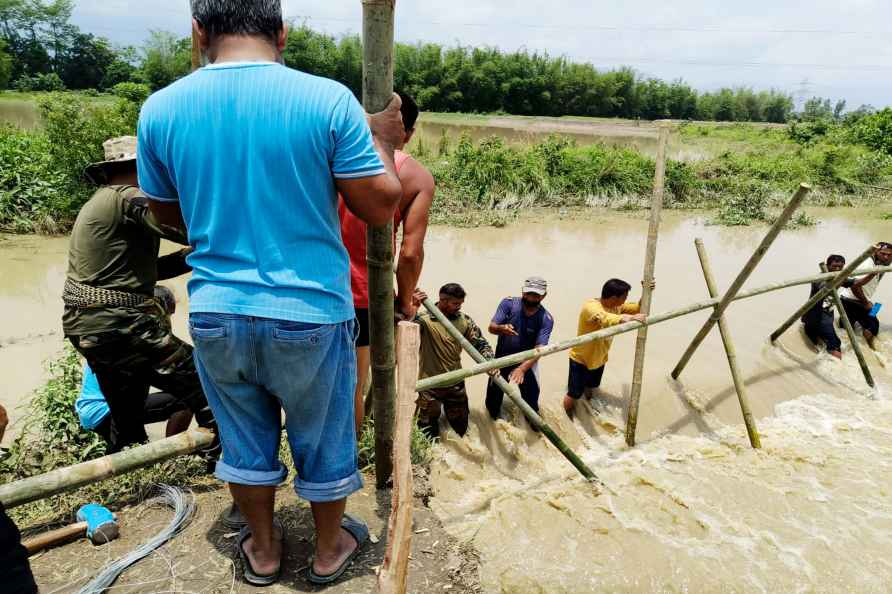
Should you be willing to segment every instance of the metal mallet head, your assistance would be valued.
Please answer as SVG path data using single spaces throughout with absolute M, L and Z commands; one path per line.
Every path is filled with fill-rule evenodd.
M 119 527 L 113 513 L 105 507 L 98 504 L 88 504 L 80 508 L 77 513 L 77 520 L 80 522 L 87 522 L 87 528 L 86 535 L 94 545 L 104 544 L 119 537 Z

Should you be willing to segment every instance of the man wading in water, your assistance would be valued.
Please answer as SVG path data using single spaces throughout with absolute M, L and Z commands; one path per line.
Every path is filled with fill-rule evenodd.
M 534 276 L 527 279 L 523 284 L 521 297 L 505 298 L 500 304 L 488 328 L 490 333 L 499 336 L 495 356 L 499 358 L 548 344 L 555 320 L 542 304 L 547 292 L 547 284 L 544 278 Z M 538 359 L 531 359 L 521 364 L 500 369 L 501 376 L 510 382 L 518 385 L 523 399 L 534 410 L 538 412 L 539 408 L 538 403 L 540 392 L 537 363 Z M 486 398 L 486 406 L 492 419 L 499 419 L 504 394 L 491 378 L 488 383 Z
M 451 427 L 462 437 L 467 432 L 469 421 L 469 403 L 464 381 L 455 385 L 443 388 L 437 388 L 419 393 L 417 401 L 418 426 L 431 438 L 439 437 L 439 420 L 442 408 Z M 462 346 L 430 312 L 423 312 L 414 319 L 421 326 L 420 367 L 419 380 L 461 369 Z M 440 289 L 437 307 L 460 333 L 487 359 L 493 359 L 493 351 L 475 322 L 461 310 L 467 293 L 457 283 L 448 283 Z M 422 302 L 428 297 L 423 291 L 417 291 L 415 295 L 416 302 Z M 498 370 L 492 370 L 488 375 L 493 376 L 498 375 Z
M 155 282 L 188 273 L 190 268 L 185 261 L 188 249 L 158 258 L 161 237 L 185 245 L 185 237 L 174 229 L 161 227 L 148 211 L 148 198 L 137 188 L 136 137 L 121 137 L 104 143 L 106 161 L 91 165 L 86 172 L 87 178 L 101 186 L 79 212 L 70 237 L 68 270 L 63 297 L 64 304 L 63 327 L 65 336 L 86 359 L 97 378 L 110 410 L 108 433 L 109 450 L 113 452 L 148 439 L 143 424 L 145 402 L 151 385 L 169 394 L 193 411 L 199 426 L 216 430 L 216 425 L 202 389 L 192 356 L 192 347 L 172 334 L 163 305 L 154 298 Z
M 813 344 L 817 346 L 819 341 L 823 341 L 828 353 L 838 359 L 842 359 L 841 342 L 834 329 L 833 323 L 835 314 L 833 297 L 829 294 L 822 302 L 818 303 L 802 317 L 805 334 Z M 846 259 L 840 255 L 831 255 L 826 259 L 827 272 L 839 272 L 844 268 Z M 810 297 L 814 296 L 826 286 L 828 282 L 816 282 L 811 284 Z M 851 287 L 851 281 L 846 281 L 845 287 Z
M 876 338 L 879 334 L 880 324 L 874 308 L 873 297 L 884 275 L 880 274 L 872 274 L 861 277 L 855 277 L 850 288 L 840 291 L 840 296 L 845 310 L 852 324 L 860 324 L 862 328 L 864 337 L 871 349 L 876 350 L 877 346 Z M 885 242 L 879 242 L 879 248 L 874 255 L 871 262 L 866 260 L 858 269 L 869 268 L 875 266 L 889 266 L 892 262 L 892 244 Z
M 403 141 L 397 146 L 394 154 L 395 168 L 402 185 L 402 197 L 393 220 L 394 238 L 401 223 L 403 230 L 396 273 L 397 283 L 396 309 L 403 319 L 412 321 L 417 311 L 417 305 L 412 298 L 422 271 L 424 256 L 424 242 L 428 225 L 429 212 L 435 193 L 434 178 L 427 169 L 403 151 L 415 132 L 415 124 L 419 115 L 417 104 L 409 95 L 397 92 L 402 101 L 400 109 L 406 131 Z M 357 436 L 361 430 L 364 414 L 363 389 L 369 372 L 370 354 L 368 276 L 366 243 L 367 239 L 367 226 L 364 221 L 352 213 L 341 197 L 339 201 L 339 214 L 342 238 L 350 257 L 351 286 L 356 317 L 359 326 L 356 344 L 357 362 L 357 383 L 354 396 L 355 403 Z
M 646 318 L 640 311 L 639 303 L 626 303 L 632 286 L 619 279 L 611 279 L 603 286 L 600 299 L 591 299 L 584 304 L 579 316 L 578 331 L 579 336 L 631 321 L 645 322 Z M 576 401 L 583 397 L 587 390 L 596 389 L 600 387 L 610 348 L 612 344 L 612 338 L 604 338 L 571 349 L 569 356 L 569 370 L 567 394 L 564 399 L 564 408 L 567 414 L 572 417 Z

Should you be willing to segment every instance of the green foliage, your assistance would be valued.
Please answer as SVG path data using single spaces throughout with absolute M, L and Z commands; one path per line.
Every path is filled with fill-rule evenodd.
M 875 150 L 883 152 L 888 155 L 892 155 L 892 108 L 887 108 L 881 111 L 861 117 L 850 126 L 849 133 L 854 140 Z
M 101 437 L 81 427 L 74 408 L 74 403 L 80 391 L 82 365 L 76 351 L 67 344 L 64 353 L 49 365 L 50 379 L 35 395 L 30 404 L 22 432 L 14 441 L 9 449 L 0 455 L 0 483 L 6 483 L 97 458 L 105 454 L 106 446 Z M 172 460 L 112 479 L 101 481 L 74 491 L 15 508 L 10 514 L 20 525 L 25 526 L 38 522 L 70 521 L 77 509 L 84 504 L 97 501 L 113 508 L 140 499 L 160 482 L 185 486 L 195 486 L 210 483 L 206 475 L 206 463 L 194 455 Z
M 764 186 L 752 186 L 750 193 L 731 194 L 722 200 L 714 222 L 721 225 L 730 226 L 742 226 L 749 225 L 754 222 L 767 220 L 768 191 Z
M 104 158 L 102 143 L 110 137 L 134 134 L 140 104 L 130 100 L 145 96 L 146 88 L 138 84 L 120 88 L 124 97 L 111 104 L 100 104 L 72 94 L 52 94 L 39 98 L 39 105 L 43 127 L 34 131 L 22 131 L 8 127 L 0 128 L 0 229 L 18 232 L 39 232 L 56 233 L 66 230 L 73 222 L 80 207 L 95 190 L 83 177 L 85 166 Z
M 13 59 L 6 50 L 6 43 L 0 38 L 0 90 L 8 88 L 11 80 L 12 80 L 13 64 Z
M 23 75 L 15 81 L 14 85 L 15 89 L 21 92 L 55 92 L 65 90 L 65 85 L 61 78 L 55 73 L 40 73 L 32 76 Z
M 173 34 L 162 31 L 150 31 L 150 37 L 143 49 L 143 60 L 141 68 L 141 76 L 153 91 L 166 87 L 179 78 L 189 73 L 191 69 L 191 39 L 178 39 Z
M 362 471 L 372 468 L 375 463 L 375 428 L 374 419 L 370 417 L 365 420 L 360 435 L 358 446 L 359 467 Z M 410 446 L 411 460 L 413 465 L 425 466 L 429 464 L 433 455 L 433 442 L 421 430 L 416 423 L 413 423 Z

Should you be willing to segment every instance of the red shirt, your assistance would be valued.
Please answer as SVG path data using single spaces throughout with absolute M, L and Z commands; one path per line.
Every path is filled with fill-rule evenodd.
M 357 217 L 347 208 L 343 198 L 339 196 L 339 205 L 338 209 L 340 220 L 342 239 L 350 258 L 351 285 L 355 309 L 365 309 L 369 308 L 368 287 L 367 246 L 367 224 Z M 410 157 L 407 153 L 397 150 L 394 156 L 396 171 L 398 175 L 402 166 Z M 402 220 L 402 214 L 398 208 L 394 215 L 394 246 L 396 238 L 396 231 Z

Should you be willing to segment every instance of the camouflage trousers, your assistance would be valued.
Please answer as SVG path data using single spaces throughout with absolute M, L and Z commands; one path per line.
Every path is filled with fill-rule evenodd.
M 170 394 L 194 413 L 199 426 L 214 428 L 214 421 L 193 362 L 192 347 L 172 334 L 169 326 L 158 317 L 149 315 L 127 328 L 88 335 L 66 337 L 85 358 L 96 376 L 111 412 L 110 451 L 117 451 L 129 445 L 146 441 L 147 437 L 143 423 L 146 398 L 152 386 Z
M 439 421 L 441 410 L 445 410 L 446 417 L 450 425 L 460 436 L 464 436 L 467 431 L 469 422 L 469 404 L 464 382 L 445 388 L 438 388 L 419 393 L 416 403 L 416 408 L 419 426 L 429 437 L 433 438 L 439 436 Z

